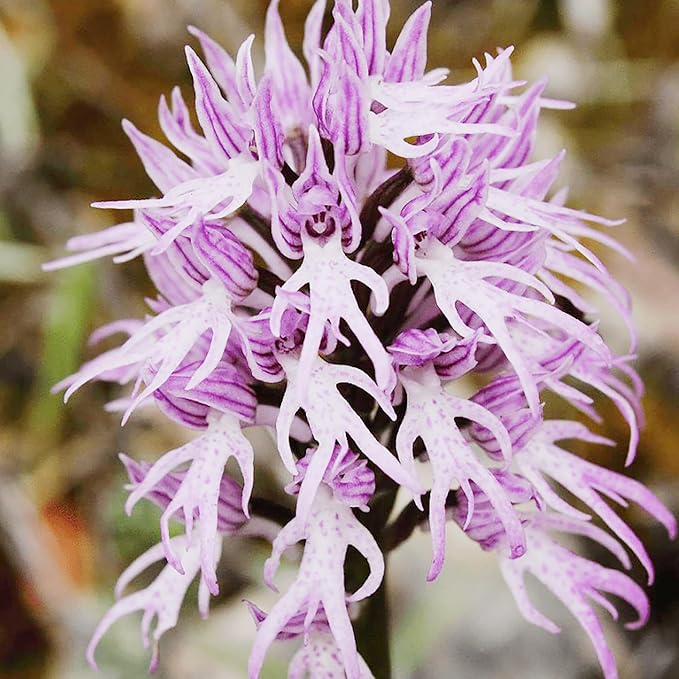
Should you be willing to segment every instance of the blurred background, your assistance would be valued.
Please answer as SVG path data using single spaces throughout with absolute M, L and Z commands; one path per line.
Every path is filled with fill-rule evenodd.
M 119 125 L 126 116 L 147 132 L 160 137 L 155 115 L 158 98 L 178 83 L 190 100 L 190 79 L 182 56 L 189 23 L 206 30 L 232 53 L 251 31 L 261 36 L 266 0 L 0 0 L 0 609 L 0 679 L 73 679 L 95 676 L 83 662 L 84 647 L 95 622 L 111 602 L 113 581 L 130 560 L 157 541 L 157 510 L 139 505 L 131 518 L 125 517 L 121 450 L 147 460 L 178 444 L 184 434 L 147 411 L 121 430 L 115 415 L 105 413 L 102 406 L 116 394 L 105 385 L 89 385 L 64 406 L 48 389 L 90 355 L 85 342 L 90 332 L 104 322 L 141 313 L 148 283 L 139 262 L 120 266 L 105 262 L 46 275 L 39 264 L 62 253 L 66 238 L 114 224 L 115 215 L 89 208 L 91 200 L 149 195 L 152 187 Z M 632 475 L 650 484 L 673 509 L 679 509 L 679 15 L 679 0 L 435 0 L 429 66 L 452 66 L 454 78 L 471 76 L 471 57 L 514 43 L 517 76 L 529 79 L 550 76 L 549 95 L 579 102 L 575 112 L 544 112 L 539 141 L 540 156 L 570 150 L 560 182 L 571 186 L 571 205 L 627 221 L 616 234 L 637 255 L 636 265 L 606 253 L 606 261 L 633 294 L 640 336 L 639 367 L 647 385 L 647 425 Z M 420 531 L 391 557 L 395 678 L 583 679 L 600 677 L 586 638 L 548 595 L 535 591 L 541 604 L 565 629 L 555 638 L 523 623 L 498 575 L 494 560 L 451 529 L 447 569 L 433 586 L 423 582 L 429 557 L 428 537 Z M 222 592 L 207 623 L 200 620 L 190 593 L 177 629 L 162 638 L 159 678 L 241 678 L 253 629 L 239 599 L 252 598 L 266 606 L 272 599 L 254 586 L 267 552 L 265 545 L 238 543 L 227 549 L 221 565 Z M 679 676 L 679 548 L 641 514 L 631 510 L 627 517 L 647 543 L 659 573 L 652 591 L 653 619 L 643 631 L 629 634 L 607 624 L 624 679 L 671 679 Z M 148 657 L 139 640 L 138 616 L 118 623 L 99 648 L 100 677 L 133 679 L 146 676 Z M 281 9 L 292 45 L 299 47 L 303 20 L 312 0 L 281 0 Z M 604 404 L 605 433 L 624 442 L 627 431 L 617 412 Z M 391 38 L 419 1 L 392 0 Z M 284 651 L 270 663 L 268 677 L 284 677 Z M 602 458 L 614 469 L 622 469 L 623 445 Z M 623 329 L 604 322 L 614 346 Z

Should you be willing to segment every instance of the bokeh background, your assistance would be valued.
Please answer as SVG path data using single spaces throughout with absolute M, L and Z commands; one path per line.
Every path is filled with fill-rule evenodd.
M 177 443 L 184 434 L 147 411 L 123 429 L 102 406 L 116 394 L 103 385 L 87 386 L 66 407 L 48 389 L 89 355 L 85 339 L 94 328 L 109 320 L 141 314 L 148 283 L 138 262 L 119 267 L 106 262 L 46 275 L 39 264 L 62 253 L 66 238 L 112 224 L 116 215 L 89 209 L 91 200 L 146 195 L 152 188 L 118 123 L 126 116 L 150 134 L 160 134 L 155 116 L 158 97 L 178 83 L 190 100 L 190 80 L 182 56 L 189 23 L 205 29 L 233 53 L 249 32 L 261 33 L 266 0 L 0 0 L 0 523 L 0 678 L 7 679 L 94 677 L 82 658 L 94 622 L 111 602 L 113 580 L 130 560 L 157 540 L 157 510 L 139 505 L 130 519 L 123 514 L 124 482 L 118 450 L 149 460 Z M 640 335 L 639 366 L 648 386 L 646 429 L 632 475 L 651 484 L 672 508 L 679 506 L 679 0 L 435 0 L 429 66 L 453 66 L 453 78 L 471 76 L 470 59 L 499 46 L 516 45 L 516 73 L 527 79 L 550 76 L 549 94 L 579 102 L 575 112 L 545 112 L 539 140 L 540 155 L 570 149 L 560 183 L 571 186 L 571 204 L 613 217 L 628 217 L 616 234 L 637 255 L 636 265 L 607 254 L 606 261 L 632 292 Z M 422 532 L 391 556 L 390 591 L 393 598 L 394 665 L 397 679 L 461 678 L 582 679 L 600 677 L 586 638 L 549 596 L 536 590 L 538 600 L 564 626 L 564 634 L 554 638 L 523 623 L 500 579 L 493 559 L 451 529 L 448 566 L 437 584 L 424 584 L 429 548 Z M 177 629 L 163 637 L 159 678 L 241 678 L 253 629 L 240 599 L 272 600 L 255 587 L 267 546 L 234 542 L 226 550 L 221 566 L 222 592 L 207 623 L 200 620 L 191 594 Z M 619 657 L 622 679 L 679 678 L 679 547 L 635 510 L 627 514 L 647 543 L 659 571 L 651 595 L 655 610 L 648 628 L 630 635 L 610 624 L 609 635 Z M 133 679 L 146 676 L 147 656 L 139 640 L 138 617 L 118 624 L 99 649 L 101 677 Z M 281 7 L 292 44 L 299 45 L 303 20 L 312 0 L 282 0 Z M 391 38 L 418 0 L 392 0 Z M 624 442 L 627 430 L 617 413 L 605 405 L 606 433 Z M 585 453 L 621 470 L 623 446 L 604 455 L 592 449 Z M 283 661 L 274 656 L 267 677 L 284 677 Z M 621 328 L 605 319 L 608 335 L 622 340 Z

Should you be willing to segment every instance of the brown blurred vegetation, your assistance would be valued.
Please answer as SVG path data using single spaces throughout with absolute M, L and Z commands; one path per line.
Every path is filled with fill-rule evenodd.
M 86 336 L 100 323 L 140 312 L 148 285 L 139 262 L 122 267 L 101 263 L 45 276 L 39 263 L 62 252 L 66 238 L 111 224 L 115 216 L 89 209 L 91 200 L 146 195 L 152 188 L 119 125 L 126 116 L 150 134 L 159 135 L 155 112 L 159 95 L 179 84 L 187 96 L 191 85 L 183 59 L 187 23 L 207 30 L 233 53 L 250 31 L 262 35 L 265 0 L 0 0 L 0 318 L 0 532 L 0 679 L 91 676 L 80 658 L 91 627 L 110 598 L 113 579 L 129 560 L 156 540 L 157 512 L 139 507 L 130 520 L 122 513 L 122 472 L 116 454 L 120 449 L 148 459 L 175 444 L 181 433 L 151 415 L 142 415 L 122 431 L 102 406 L 115 395 L 104 385 L 88 386 L 65 407 L 48 389 L 87 357 Z M 515 43 L 517 71 L 524 78 L 550 76 L 550 94 L 579 102 L 575 113 L 546 113 L 539 147 L 544 154 L 568 147 L 564 181 L 572 187 L 572 203 L 611 216 L 629 218 L 618 235 L 637 255 L 636 265 L 605 255 L 634 296 L 640 332 L 639 365 L 648 385 L 647 426 L 633 475 L 652 483 L 674 509 L 679 508 L 679 405 L 679 0 L 435 0 L 429 64 L 452 66 L 454 76 L 469 75 L 471 57 Z M 646 539 L 659 568 L 653 623 L 643 632 L 615 642 L 624 661 L 621 676 L 670 679 L 678 676 L 679 600 L 679 550 L 635 512 L 630 516 Z M 486 657 L 469 666 L 443 645 L 398 676 L 566 677 L 531 660 L 522 672 L 525 648 L 505 650 L 518 660 Z M 102 655 L 112 677 L 141 677 L 146 673 L 135 622 Z M 291 42 L 300 45 L 302 22 L 311 0 L 281 0 Z M 225 590 L 236 593 L 248 579 L 249 551 L 228 560 Z M 415 0 L 393 0 L 392 32 L 419 3 Z M 627 433 L 615 410 L 605 407 L 609 433 L 623 442 Z M 588 649 L 575 648 L 587 659 L 567 676 L 596 676 Z M 186 663 L 161 665 L 162 677 L 189 677 Z M 622 448 L 606 454 L 612 467 L 621 468 Z M 446 627 L 446 619 L 428 619 L 422 623 Z M 243 676 L 222 671 L 208 676 Z M 196 619 L 192 609 L 183 621 Z

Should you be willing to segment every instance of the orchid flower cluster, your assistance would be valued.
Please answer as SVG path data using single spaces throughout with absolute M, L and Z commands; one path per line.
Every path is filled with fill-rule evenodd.
M 640 380 L 630 362 L 636 347 L 629 298 L 585 240 L 627 254 L 617 242 L 596 228 L 617 223 L 564 206 L 565 192 L 551 190 L 564 154 L 538 162 L 531 158 L 540 110 L 571 105 L 544 97 L 545 81 L 528 86 L 512 76 L 510 47 L 475 63 L 476 77 L 464 84 L 446 85 L 447 69 L 426 70 L 430 1 L 410 16 L 390 50 L 386 42 L 389 0 L 315 1 L 306 21 L 301 63 L 286 40 L 276 0 L 266 15 L 263 73 L 257 78 L 253 64 L 254 35 L 244 41 L 234 61 L 215 41 L 191 27 L 204 56 L 185 48 L 195 96 L 196 127 L 180 89 L 159 101 L 159 124 L 174 149 L 122 123 L 160 197 L 96 203 L 95 207 L 134 211 L 132 220 L 68 242 L 73 254 L 50 265 L 54 269 L 112 254 L 117 263 L 141 256 L 158 293 L 146 317 L 112 323 L 96 332 L 94 341 L 122 332 L 126 341 L 100 355 L 56 387 L 70 394 L 92 379 L 131 385 L 131 393 L 110 405 L 127 419 L 137 408 L 156 406 L 170 419 L 196 432 L 193 439 L 149 465 L 121 456 L 130 478 L 128 512 L 142 499 L 161 506 L 160 543 L 129 565 L 116 586 L 116 602 L 97 627 L 87 653 L 93 666 L 96 645 L 115 620 L 141 610 L 144 645 L 152 632 L 154 670 L 160 636 L 175 625 L 188 585 L 199 580 L 199 611 L 207 616 L 210 596 L 218 593 L 217 569 L 223 542 L 235 534 L 273 539 L 262 580 L 274 590 L 279 561 L 288 548 L 304 542 L 296 579 L 267 613 L 248 602 L 254 621 L 248 677 L 259 678 L 268 648 L 279 639 L 299 639 L 288 677 L 373 677 L 358 649 L 351 621 L 383 583 L 385 553 L 408 537 L 403 517 L 375 526 L 364 521 L 377 499 L 391 508 L 398 498 L 431 534 L 432 557 L 427 579 L 436 580 L 444 566 L 446 531 L 460 529 L 484 550 L 493 551 L 524 618 L 552 633 L 560 629 L 532 605 L 523 581 L 530 572 L 560 599 L 588 633 L 607 679 L 619 676 L 594 603 L 618 616 L 607 594 L 631 604 L 638 616 L 627 627 L 642 626 L 649 615 L 647 595 L 626 573 L 633 553 L 653 581 L 653 566 L 639 538 L 606 502 L 636 503 L 675 535 L 675 518 L 642 484 L 569 453 L 563 442 L 612 445 L 579 421 L 546 419 L 542 403 L 548 392 L 597 423 L 594 395 L 610 398 L 630 427 L 626 464 L 634 459 L 642 417 Z M 245 433 L 253 425 L 270 428 L 296 509 L 274 537 L 258 523 L 257 455 Z M 629 352 L 615 356 L 598 332 L 597 311 L 587 293 L 603 297 L 628 327 Z M 622 567 L 610 569 L 572 551 L 572 535 L 587 537 L 611 551 Z M 347 591 L 347 550 L 351 546 L 368 561 L 368 576 L 356 591 Z M 158 560 L 167 563 L 149 587 L 126 595 L 130 581 Z M 238 479 L 224 472 L 232 456 L 241 471 Z

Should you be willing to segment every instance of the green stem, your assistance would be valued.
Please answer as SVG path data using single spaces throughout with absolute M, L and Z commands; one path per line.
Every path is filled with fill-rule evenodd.
M 386 581 L 386 568 L 385 576 L 379 589 L 366 601 L 359 617 L 354 623 L 354 629 L 357 641 L 358 650 L 377 679 L 391 679 L 391 672 L 389 609 Z
M 387 574 L 385 562 L 385 574 L 380 588 L 368 599 L 361 603 L 362 608 L 359 616 L 353 623 L 358 650 L 377 679 L 391 679 L 390 635 L 389 630 L 389 611 L 386 580 Z M 375 538 L 381 548 L 384 529 L 393 508 L 398 487 L 384 478 L 386 488 L 378 493 L 371 504 L 370 512 L 359 517 Z M 368 574 L 367 561 L 355 550 L 351 549 L 348 555 L 346 576 L 348 591 L 355 591 L 364 581 Z

